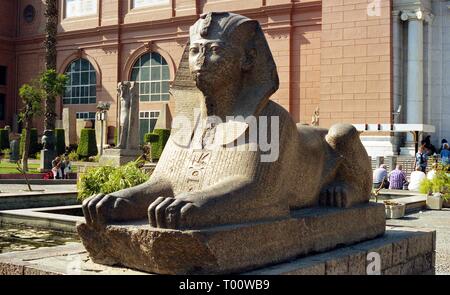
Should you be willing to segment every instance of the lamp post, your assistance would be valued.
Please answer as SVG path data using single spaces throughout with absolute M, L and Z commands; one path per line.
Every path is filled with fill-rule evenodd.
M 110 103 L 108 102 L 99 102 L 98 106 L 97 104 L 96 120 L 101 122 L 101 126 L 100 149 L 100 157 L 103 153 L 103 148 L 104 128 L 104 122 L 106 119 L 106 114 L 110 107 Z

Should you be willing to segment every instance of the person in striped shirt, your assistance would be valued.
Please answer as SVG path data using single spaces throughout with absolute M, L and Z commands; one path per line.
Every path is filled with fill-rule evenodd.
M 402 170 L 402 165 L 400 164 L 399 163 L 396 167 L 396 169 L 390 172 L 389 177 L 389 189 L 397 189 L 402 190 L 404 185 L 407 181 L 406 175 Z

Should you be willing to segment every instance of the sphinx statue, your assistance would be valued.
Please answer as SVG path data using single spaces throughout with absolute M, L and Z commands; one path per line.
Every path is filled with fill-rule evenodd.
M 338 244 L 351 243 L 383 234 L 385 225 L 383 208 L 368 206 L 371 190 L 371 167 L 368 156 L 359 138 L 359 133 L 352 125 L 338 124 L 328 129 L 297 125 L 286 110 L 269 98 L 277 91 L 279 84 L 276 66 L 263 32 L 257 21 L 232 13 L 209 13 L 202 16 L 190 29 L 189 40 L 181 60 L 171 91 L 176 103 L 176 111 L 172 133 L 152 175 L 146 183 L 106 195 L 100 193 L 84 201 L 82 207 L 87 222 L 77 227 L 83 242 L 95 261 L 108 264 L 115 263 L 151 272 L 184 274 L 189 273 L 223 273 L 245 269 L 279 261 L 312 251 L 322 251 Z M 303 218 L 310 218 L 312 210 L 320 214 L 343 213 L 342 224 L 330 219 L 333 239 L 323 233 L 323 246 L 319 246 L 317 231 L 312 235 L 305 234 L 305 230 Z M 277 157 L 267 160 L 267 151 L 258 147 L 262 129 L 267 138 L 277 139 Z M 222 257 L 223 253 L 236 253 L 236 245 L 227 247 L 224 241 L 239 241 L 239 247 L 246 245 L 256 253 L 239 256 L 239 260 Z M 120 254 L 104 253 L 107 243 L 117 243 L 128 253 L 138 253 L 132 260 Z M 128 230 L 138 222 L 141 237 L 147 235 L 145 250 L 137 244 L 136 231 Z M 263 242 L 273 239 L 277 246 L 269 256 Z M 220 252 L 215 252 L 213 244 L 221 240 Z M 167 252 L 181 254 L 171 260 Z M 250 136 L 254 128 L 258 129 L 258 137 Z M 116 241 L 121 234 L 129 242 Z M 370 210 L 376 217 L 367 222 Z M 271 235 L 261 234 L 270 227 Z M 229 239 L 225 238 L 231 232 L 236 235 Z M 180 235 L 176 240 L 169 233 Z M 196 239 L 197 235 L 204 235 L 202 239 Z M 308 245 L 304 239 L 312 239 Z M 185 253 L 188 258 L 180 260 Z M 274 227 L 280 227 L 274 234 Z M 251 232 L 257 228 L 258 234 Z M 172 242 L 176 244 L 169 250 Z

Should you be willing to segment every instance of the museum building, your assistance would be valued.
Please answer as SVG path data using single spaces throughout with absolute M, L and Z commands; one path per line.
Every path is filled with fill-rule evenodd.
M 98 102 L 112 103 L 107 115 L 105 138 L 111 144 L 118 123 L 117 84 L 121 81 L 134 81 L 139 83 L 140 103 L 139 107 L 140 137 L 154 128 L 157 121 L 160 126 L 170 128 L 174 105 L 169 89 L 188 38 L 189 28 L 201 14 L 213 11 L 231 11 L 258 20 L 262 27 L 277 65 L 280 81 L 279 90 L 270 98 L 287 109 L 297 123 L 310 124 L 315 110 L 319 109 L 319 125 L 326 128 L 337 122 L 356 124 L 362 132 L 362 140 L 370 155 L 390 155 L 406 151 L 411 139 L 407 134 L 408 129 L 430 131 L 434 145 L 439 145 L 441 139 L 450 137 L 450 1 L 443 0 L 149 0 L 58 0 L 59 14 L 57 45 L 57 71 L 68 75 L 70 79 L 63 96 L 57 101 L 58 125 L 68 130 L 70 143 L 77 142 L 77 130 L 84 126 L 86 120 L 94 120 Z M 22 107 L 17 91 L 23 83 L 28 83 L 44 70 L 45 0 L 1 0 L 0 17 L 0 127 L 8 125 L 19 132 L 18 113 Z M 43 118 L 36 118 L 33 124 L 43 132 Z M 403 133 L 393 132 L 399 123 Z

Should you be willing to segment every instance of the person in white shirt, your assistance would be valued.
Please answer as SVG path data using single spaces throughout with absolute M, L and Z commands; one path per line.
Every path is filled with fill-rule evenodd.
M 416 171 L 413 171 L 410 176 L 410 181 L 408 186 L 408 190 L 413 191 L 418 191 L 421 183 L 426 177 L 425 173 L 422 170 L 420 166 L 416 166 Z

